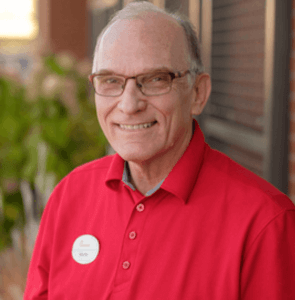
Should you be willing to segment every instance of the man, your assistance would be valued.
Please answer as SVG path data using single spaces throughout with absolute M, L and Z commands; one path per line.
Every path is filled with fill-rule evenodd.
M 208 147 L 193 115 L 199 115 L 205 106 L 211 90 L 209 75 L 203 72 L 195 37 L 188 22 L 167 14 L 148 3 L 132 3 L 118 13 L 99 37 L 94 59 L 93 74 L 89 77 L 96 91 L 95 100 L 99 122 L 107 138 L 117 154 L 91 162 L 76 169 L 59 183 L 49 200 L 43 215 L 29 272 L 25 299 L 89 299 L 152 300 L 156 299 L 249 300 L 263 299 L 278 300 L 295 299 L 295 207 L 288 198 L 271 185 L 234 162 L 224 155 Z

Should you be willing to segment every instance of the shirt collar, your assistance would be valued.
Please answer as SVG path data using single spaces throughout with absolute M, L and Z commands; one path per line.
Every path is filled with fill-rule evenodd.
M 199 174 L 202 165 L 205 149 L 205 142 L 203 134 L 196 120 L 194 120 L 194 125 L 195 129 L 191 140 L 186 150 L 182 156 L 178 161 L 163 183 L 161 188 L 173 194 L 186 203 L 189 196 L 192 191 Z
M 106 175 L 106 179 L 105 181 L 107 186 L 113 189 L 117 189 L 122 179 L 122 176 L 124 168 L 124 160 L 116 153 L 115 155 L 114 153 L 110 166 Z
M 203 134 L 200 129 L 198 123 L 194 119 L 194 125 L 195 129 L 191 140 L 186 150 L 183 155 L 179 160 L 165 179 L 163 183 L 161 181 L 161 188 L 173 194 L 185 202 L 186 202 L 190 194 L 197 179 L 203 160 L 204 153 L 205 149 L 205 143 Z M 113 157 L 112 161 L 106 176 L 106 184 L 111 188 L 116 189 L 119 185 L 122 180 L 122 178 L 124 171 L 124 161 L 117 153 Z

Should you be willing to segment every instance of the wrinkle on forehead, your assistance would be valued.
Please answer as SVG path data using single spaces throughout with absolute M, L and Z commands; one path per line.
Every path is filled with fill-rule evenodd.
M 151 32 L 155 33 L 155 28 L 159 29 L 164 34 L 171 35 L 171 31 L 180 35 L 184 35 L 184 31 L 182 27 L 178 24 L 176 20 L 170 16 L 158 12 L 146 11 L 148 12 L 143 12 L 131 19 L 124 19 L 118 20 L 111 25 L 105 32 L 102 38 L 102 40 L 111 33 L 111 35 L 117 36 L 118 34 L 115 33 L 114 30 L 120 31 L 124 31 L 125 25 L 130 24 L 134 21 L 138 21 L 137 24 L 137 28 L 140 30 L 144 29 L 146 33 L 147 32 Z
M 112 57 L 108 57 L 108 50 L 114 47 L 124 47 L 124 50 L 130 50 L 130 53 L 137 50 L 137 47 L 141 48 L 141 51 L 149 51 L 151 54 L 156 53 L 157 50 L 164 51 L 168 54 L 172 51 L 177 51 L 183 54 L 182 60 L 189 61 L 189 53 L 184 30 L 172 17 L 156 12 L 148 12 L 140 14 L 140 16 L 130 20 L 128 19 L 119 20 L 112 24 L 104 34 L 100 42 L 99 53 L 103 48 L 103 53 L 104 59 L 112 59 Z M 139 43 L 128 43 L 128 39 L 136 37 L 136 39 Z M 142 45 L 146 46 L 142 50 Z M 98 53 L 99 56 L 102 55 Z

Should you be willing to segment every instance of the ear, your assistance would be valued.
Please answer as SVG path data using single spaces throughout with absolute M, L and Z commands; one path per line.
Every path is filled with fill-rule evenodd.
M 194 84 L 194 101 L 192 105 L 192 114 L 195 115 L 200 115 L 202 112 L 209 98 L 211 91 L 211 80 L 209 74 L 205 73 L 200 73 L 197 77 Z

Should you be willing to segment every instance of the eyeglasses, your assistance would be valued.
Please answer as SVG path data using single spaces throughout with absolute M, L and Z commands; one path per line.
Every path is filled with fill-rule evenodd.
M 94 88 L 96 94 L 103 96 L 110 97 L 114 97 L 119 96 L 123 93 L 128 79 L 135 79 L 137 87 L 139 88 L 143 95 L 150 96 L 156 96 L 165 94 L 170 92 L 172 87 L 172 83 L 174 79 L 183 77 L 192 71 L 188 70 L 187 71 L 172 73 L 174 72 L 169 72 L 161 71 L 150 73 L 140 74 L 136 76 L 131 77 L 127 77 L 122 75 L 118 75 L 114 74 L 108 75 L 93 74 L 89 76 L 89 79 Z

